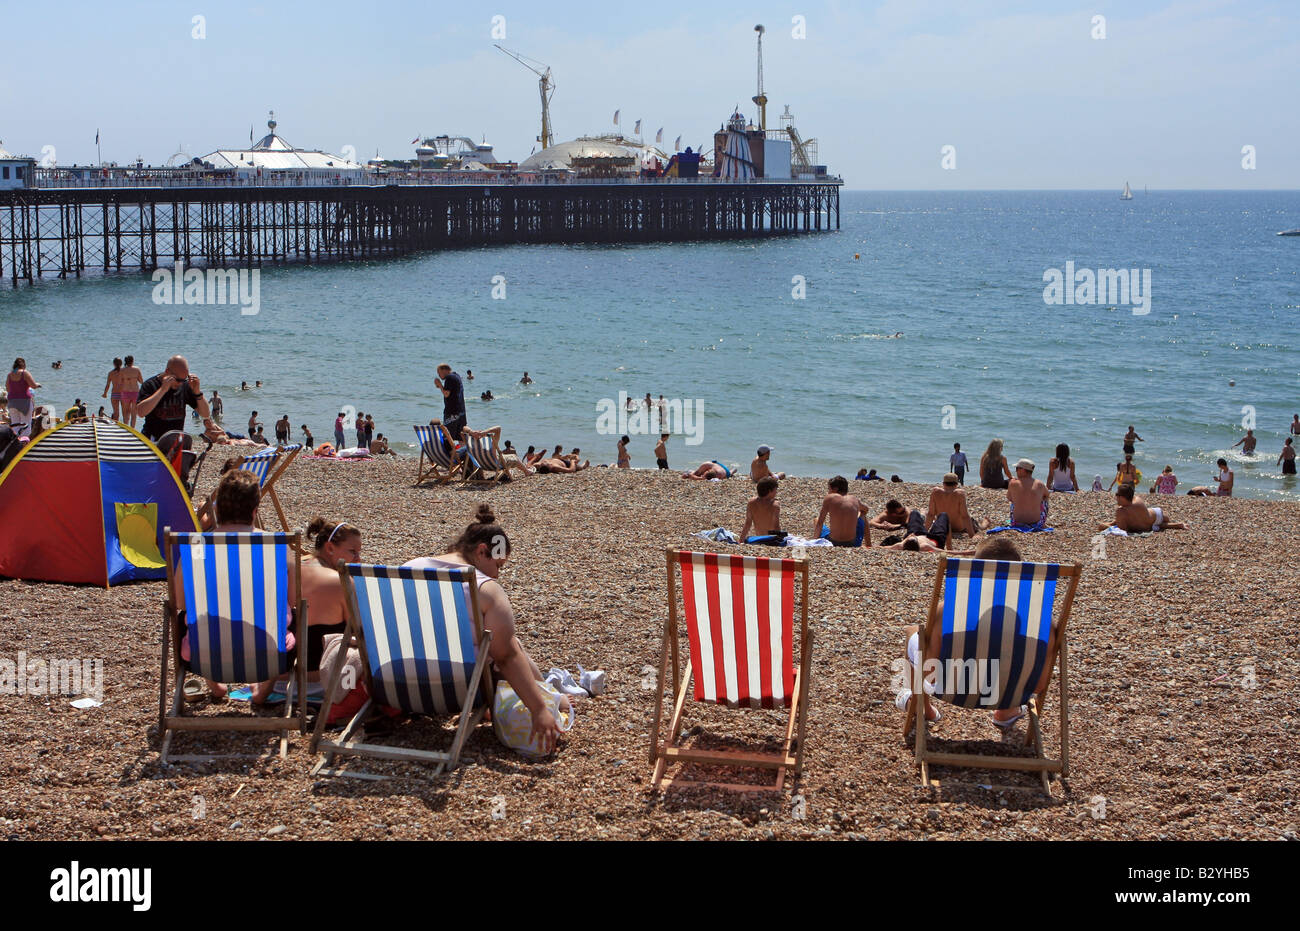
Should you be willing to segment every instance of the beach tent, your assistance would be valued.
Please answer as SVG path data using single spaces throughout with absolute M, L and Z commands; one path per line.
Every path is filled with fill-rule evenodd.
M 64 423 L 32 440 L 0 475 L 0 576 L 29 580 L 107 585 L 134 580 L 162 579 L 166 576 L 160 545 L 165 526 L 176 532 L 198 530 L 189 497 L 156 447 L 136 431 L 119 423 L 94 420 L 87 423 Z

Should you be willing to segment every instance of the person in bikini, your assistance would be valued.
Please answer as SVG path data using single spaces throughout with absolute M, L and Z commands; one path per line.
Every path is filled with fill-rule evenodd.
M 870 532 L 866 520 L 869 509 L 858 497 L 848 494 L 848 482 L 845 477 L 837 475 L 828 481 L 829 492 L 824 498 L 813 534 L 814 538 L 827 537 L 835 547 L 848 547 L 871 546 Z
M 630 456 L 627 447 L 631 439 L 625 434 L 620 439 L 617 445 L 617 467 L 621 469 L 631 469 L 631 464 Z
M 113 358 L 113 369 L 108 374 L 105 389 L 100 397 L 110 397 L 110 389 L 111 395 L 112 419 L 116 421 L 122 421 L 121 408 L 121 394 L 119 385 L 121 378 L 123 360 L 119 358 Z
M 749 541 L 751 536 L 758 537 L 771 537 L 774 539 L 760 542 L 780 545 L 786 535 L 780 530 L 780 508 L 775 499 L 780 481 L 773 476 L 767 476 L 759 480 L 756 488 L 757 494 L 747 502 L 745 519 L 739 539 L 743 543 Z
M 1139 481 L 1139 472 L 1133 463 L 1131 454 L 1126 454 L 1124 461 L 1116 465 L 1116 475 L 1106 490 L 1112 490 L 1116 485 L 1131 484 L 1136 486 Z
M 1188 529 L 1185 523 L 1166 521 L 1163 509 L 1158 507 L 1148 507 L 1143 499 L 1135 495 L 1135 487 L 1130 484 L 1124 484 L 1116 492 L 1116 509 L 1114 521 L 1098 524 L 1097 530 L 1103 531 L 1112 526 L 1129 533 L 1141 533 Z
M 126 355 L 124 361 L 124 365 L 119 374 L 117 386 L 122 410 L 122 421 L 135 429 L 137 419 L 137 409 L 140 387 L 144 381 L 142 372 L 134 363 L 133 355 Z

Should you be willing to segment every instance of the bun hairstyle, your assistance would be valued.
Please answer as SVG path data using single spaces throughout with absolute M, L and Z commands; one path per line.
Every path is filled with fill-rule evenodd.
M 479 505 L 476 511 L 475 519 L 452 544 L 450 548 L 466 559 L 470 559 L 479 545 L 486 544 L 491 552 L 495 552 L 498 546 L 504 546 L 504 550 L 507 555 L 511 552 L 511 544 L 503 528 L 496 523 L 496 518 L 489 504 L 484 503 Z
M 331 542 L 338 544 L 354 536 L 360 537 L 361 533 L 360 529 L 345 522 L 336 522 L 317 516 L 311 521 L 306 530 L 307 537 L 312 541 L 312 545 L 315 551 L 319 552 L 323 551 L 326 545 Z

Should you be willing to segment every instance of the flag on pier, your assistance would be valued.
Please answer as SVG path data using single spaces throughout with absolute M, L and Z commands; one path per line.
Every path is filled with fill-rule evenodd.
M 414 139 L 413 139 L 411 144 L 415 144 L 419 142 L 420 141 L 420 137 L 418 136 Z
M 675 151 L 681 151 L 681 138 L 680 134 L 676 139 L 674 146 Z
M 613 119 L 613 123 L 615 126 L 619 125 L 620 110 L 616 110 Z
M 639 119 L 635 122 L 634 134 L 639 136 L 641 133 L 641 122 L 643 122 Z

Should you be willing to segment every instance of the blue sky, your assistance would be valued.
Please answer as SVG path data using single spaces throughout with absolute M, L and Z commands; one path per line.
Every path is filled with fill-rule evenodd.
M 492 16 L 505 17 L 505 46 L 552 65 L 556 86 L 551 115 L 558 140 L 611 130 L 613 111 L 621 110 L 625 132 L 640 117 L 648 135 L 663 127 L 667 145 L 681 133 L 684 145 L 705 142 L 738 102 L 748 115 L 754 112 L 754 23 L 763 23 L 769 126 L 788 103 L 803 134 L 819 138 L 821 158 L 854 189 L 1118 189 L 1126 179 L 1136 188 L 1295 188 L 1300 169 L 1294 98 L 1300 85 L 1300 3 L 1223 0 L 1107 3 L 883 1 L 623 5 L 604 2 L 371 3 L 91 2 L 10 5 L 0 18 L 0 138 L 8 150 L 37 156 L 51 144 L 61 164 L 93 162 L 95 129 L 101 129 L 105 161 L 164 163 L 179 147 L 193 155 L 246 144 L 251 124 L 261 136 L 270 108 L 292 144 L 337 152 L 349 144 L 361 156 L 411 157 L 416 134 L 486 136 L 501 157 L 522 159 L 533 149 L 539 122 L 536 77 L 492 47 Z M 942 168 L 941 149 L 955 146 L 955 169 Z M 1242 169 L 1245 145 L 1255 146 L 1256 169 Z M 205 16 L 206 38 L 192 38 L 195 15 Z M 794 16 L 804 17 L 806 38 L 793 38 Z M 1105 39 L 1092 38 L 1097 15 L 1105 17 Z

